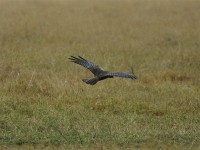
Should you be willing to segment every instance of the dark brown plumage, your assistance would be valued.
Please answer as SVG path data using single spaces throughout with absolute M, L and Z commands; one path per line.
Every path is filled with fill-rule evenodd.
M 90 70 L 94 75 L 94 77 L 89 79 L 83 79 L 81 80 L 87 84 L 93 85 L 97 83 L 98 81 L 103 80 L 109 78 L 118 77 L 134 79 L 137 79 L 137 76 L 136 75 L 123 72 L 111 72 L 102 70 L 99 66 L 79 56 L 77 57 L 72 56 L 69 58 L 67 59 L 70 59 L 72 63 L 73 62 L 82 66 Z

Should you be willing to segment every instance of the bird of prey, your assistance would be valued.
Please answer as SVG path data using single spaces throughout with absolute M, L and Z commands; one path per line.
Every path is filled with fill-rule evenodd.
M 77 57 L 72 56 L 69 58 L 67 58 L 71 60 L 70 61 L 80 65 L 90 70 L 94 75 L 94 77 L 92 78 L 87 79 L 83 79 L 81 80 L 87 84 L 93 85 L 97 83 L 98 81 L 103 80 L 109 78 L 118 77 L 134 79 L 137 79 L 137 76 L 136 75 L 123 72 L 115 72 L 105 71 L 103 70 L 97 65 L 79 56 Z

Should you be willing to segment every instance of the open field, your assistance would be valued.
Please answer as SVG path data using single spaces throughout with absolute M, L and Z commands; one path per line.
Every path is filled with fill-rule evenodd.
M 200 21 L 199 17 L 200 11 L 200 1 L 192 0 L 83 0 L 0 0 L 0 148 L 25 149 L 109 149 L 200 149 Z M 89 71 L 66 60 L 71 55 L 79 55 L 98 64 L 106 70 L 117 71 L 134 72 L 139 78 L 135 80 L 117 78 L 102 81 L 93 86 L 84 84 L 80 79 L 92 76 Z

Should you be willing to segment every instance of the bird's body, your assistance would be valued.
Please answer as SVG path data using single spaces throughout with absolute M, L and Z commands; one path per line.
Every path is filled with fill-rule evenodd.
M 137 76 L 136 75 L 123 72 L 115 72 L 105 71 L 103 70 L 97 65 L 79 56 L 79 58 L 72 56 L 68 59 L 70 59 L 72 63 L 73 62 L 78 64 L 90 70 L 94 75 L 94 77 L 89 79 L 83 79 L 82 81 L 86 83 L 87 84 L 93 85 L 97 83 L 98 81 L 103 80 L 108 78 L 119 77 L 134 79 L 137 79 Z

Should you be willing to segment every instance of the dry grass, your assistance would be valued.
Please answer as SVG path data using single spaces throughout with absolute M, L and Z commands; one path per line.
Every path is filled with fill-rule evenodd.
M 65 149 L 123 149 L 127 148 L 134 149 L 140 148 L 145 149 L 200 149 L 200 143 L 200 31 L 199 8 L 200 2 L 196 0 L 167 0 L 163 1 L 159 0 L 82 0 L 0 0 L 0 111 L 0 144 L 3 148 L 22 149 L 52 149 L 56 148 Z M 139 76 L 138 80 L 121 79 L 117 78 L 103 81 L 94 86 L 85 85 L 80 79 L 91 75 L 87 70 L 67 61 L 67 57 L 71 55 L 80 55 L 99 64 L 106 70 L 133 72 Z

